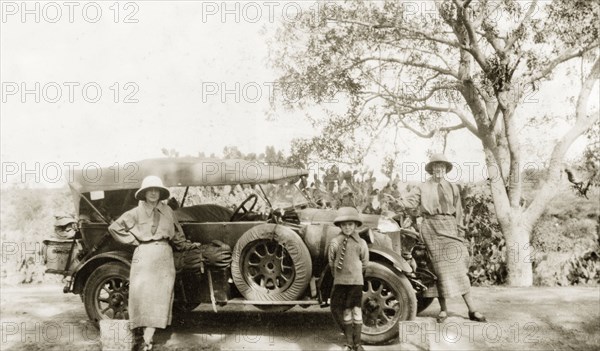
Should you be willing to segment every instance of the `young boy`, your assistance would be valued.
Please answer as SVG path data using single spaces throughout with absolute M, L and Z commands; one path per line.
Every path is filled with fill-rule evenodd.
M 362 223 L 357 210 L 352 207 L 341 207 L 338 212 L 333 224 L 340 227 L 342 232 L 329 243 L 328 258 L 334 280 L 334 286 L 331 297 L 331 310 L 334 317 L 343 315 L 343 328 L 346 340 L 344 351 L 364 351 L 361 342 L 362 316 L 361 301 L 362 297 L 363 277 L 369 258 L 367 243 L 359 237 L 357 229 Z

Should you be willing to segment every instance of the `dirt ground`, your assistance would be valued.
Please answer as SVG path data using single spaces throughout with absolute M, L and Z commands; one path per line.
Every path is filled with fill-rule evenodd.
M 413 321 L 402 323 L 398 340 L 390 345 L 366 346 L 367 350 L 598 350 L 600 343 L 600 288 L 569 287 L 565 288 L 473 288 L 473 294 L 481 310 L 488 317 L 489 323 L 475 323 L 465 319 L 468 311 L 460 299 L 449 300 L 450 317 L 442 324 L 436 324 L 434 319 L 439 308 L 436 301 Z M 336 330 L 328 309 L 313 307 L 306 309 L 298 307 L 283 313 L 261 312 L 252 307 L 227 306 L 216 313 L 208 306 L 202 306 L 176 320 L 171 327 L 157 333 L 155 350 L 340 350 L 343 336 Z M 0 350 L 102 350 L 99 331 L 89 323 L 79 296 L 62 293 L 62 285 L 29 285 L 3 286 L 1 291 Z

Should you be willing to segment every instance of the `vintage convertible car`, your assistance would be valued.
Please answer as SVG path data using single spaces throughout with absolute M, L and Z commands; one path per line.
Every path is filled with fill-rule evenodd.
M 284 208 L 275 208 L 274 199 L 267 198 L 269 184 L 287 184 L 289 190 L 300 177 L 308 175 L 308 171 L 263 164 L 251 161 L 190 158 L 163 158 L 148 160 L 100 169 L 77 171 L 69 183 L 79 218 L 77 235 L 71 240 L 50 243 L 58 257 L 62 251 L 64 257 L 48 263 L 48 272 L 69 276 L 64 292 L 81 295 L 90 320 L 127 319 L 128 283 L 133 247 L 121 245 L 112 238 L 107 230 L 108 223 L 138 204 L 133 195 L 146 175 L 159 175 L 174 194 L 184 194 L 176 201 L 180 207 L 176 212 L 187 239 L 209 245 L 216 238 L 232 247 L 231 266 L 216 268 L 207 263 L 203 275 L 179 270 L 176 280 L 174 310 L 190 310 L 202 303 L 211 303 L 214 309 L 227 304 L 249 304 L 265 310 L 284 311 L 296 305 L 327 307 L 332 285 L 332 278 L 326 256 L 327 244 L 340 230 L 332 224 L 336 210 L 315 209 L 293 200 Z M 370 259 L 363 289 L 363 307 L 364 315 L 363 340 L 369 344 L 387 342 L 398 336 L 399 322 L 413 319 L 417 312 L 417 296 L 426 288 L 400 253 L 400 226 L 392 219 L 375 215 L 362 215 L 364 223 L 360 236 L 369 244 Z M 191 188 L 234 185 L 244 184 L 250 195 L 233 210 L 214 204 L 190 204 Z M 261 214 L 256 211 L 259 200 L 266 210 Z

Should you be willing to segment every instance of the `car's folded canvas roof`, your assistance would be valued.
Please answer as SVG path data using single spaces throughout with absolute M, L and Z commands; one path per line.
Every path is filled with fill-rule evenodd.
M 144 177 L 151 175 L 159 176 L 167 187 L 182 186 L 214 186 L 243 184 L 276 183 L 290 181 L 295 181 L 301 176 L 309 174 L 307 170 L 268 165 L 259 162 L 236 159 L 211 159 L 190 157 L 174 158 L 164 157 L 114 165 L 106 168 L 88 167 L 76 171 L 68 178 L 70 187 L 79 193 L 139 188 Z

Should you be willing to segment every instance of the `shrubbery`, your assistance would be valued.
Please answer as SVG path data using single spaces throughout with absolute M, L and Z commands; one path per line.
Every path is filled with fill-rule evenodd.
M 566 186 L 557 198 L 550 203 L 546 212 L 534 228 L 532 235 L 534 281 L 534 285 L 559 286 L 586 284 L 600 284 L 600 237 L 599 232 L 600 216 L 597 201 L 589 200 L 577 196 Z M 469 275 L 473 285 L 493 285 L 505 283 L 507 275 L 505 242 L 496 219 L 491 194 L 485 184 L 465 186 L 463 193 L 463 200 L 465 211 L 466 238 L 471 256 Z M 597 189 L 591 197 L 598 198 Z
M 598 217 L 594 220 L 589 218 L 591 212 L 579 211 L 580 218 L 572 218 L 562 214 L 557 216 L 546 213 L 538 223 L 532 234 L 532 245 L 535 251 L 534 276 L 534 284 L 539 285 L 567 285 L 596 284 L 600 283 L 600 263 L 598 256 L 600 246 L 598 230 Z M 585 207 L 574 204 L 573 207 Z M 564 213 L 572 212 L 568 210 Z
M 471 264 L 469 270 L 469 276 L 473 285 L 492 285 L 505 283 L 507 277 L 506 258 L 506 245 L 498 223 L 495 218 L 492 199 L 488 189 L 483 185 L 469 185 L 463 189 L 463 203 L 465 210 L 465 222 L 466 230 L 465 237 L 469 246 L 469 250 L 471 257 Z
M 3 189 L 0 197 L 2 210 L 0 224 L 0 228 L 2 243 L 2 269 L 1 274 L 3 282 L 8 282 L 55 281 L 60 280 L 61 276 L 49 275 L 44 275 L 45 268 L 41 254 L 42 241 L 53 234 L 54 215 L 75 212 L 69 191 L 65 189 L 34 189 L 26 188 L 17 188 Z

